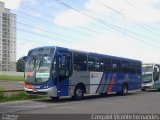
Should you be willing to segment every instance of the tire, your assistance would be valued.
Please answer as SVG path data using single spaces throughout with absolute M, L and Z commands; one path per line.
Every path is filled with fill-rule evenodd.
M 100 93 L 101 96 L 107 96 L 109 94 L 107 93 Z
M 141 91 L 146 91 L 146 89 L 145 88 L 141 88 Z
M 60 98 L 58 97 L 49 97 L 53 100 L 58 100 Z
M 124 96 L 128 94 L 128 88 L 127 84 L 123 84 L 120 92 L 117 92 L 118 95 L 120 95 Z
M 84 88 L 81 86 L 77 86 L 74 92 L 74 94 L 73 99 L 76 100 L 81 100 L 84 96 Z

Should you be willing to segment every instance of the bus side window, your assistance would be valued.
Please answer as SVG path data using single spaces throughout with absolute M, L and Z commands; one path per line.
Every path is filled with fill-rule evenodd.
M 134 70 L 133 69 L 132 67 L 131 69 L 132 65 L 127 61 L 122 61 L 121 68 L 123 73 L 129 73 Z
M 112 68 L 111 63 L 111 59 L 107 58 L 101 58 L 101 71 L 106 72 L 111 72 L 111 66 Z
M 88 56 L 88 71 L 100 71 L 100 59 L 96 57 L 90 56 Z
M 132 73 L 137 73 L 136 68 L 137 67 L 138 67 L 136 63 L 134 62 L 129 62 L 129 72 Z
M 71 75 L 72 73 L 71 60 L 71 54 L 67 53 L 63 53 L 63 55 L 62 56 L 58 58 L 59 66 L 59 75 L 62 77 L 67 77 Z
M 53 62 L 52 67 L 52 74 L 54 80 L 56 77 L 56 58 Z
M 77 71 L 86 71 L 87 69 L 87 55 L 84 54 L 74 53 L 74 70 Z
M 112 60 L 112 72 L 121 72 L 121 61 L 119 60 Z
M 142 67 L 140 63 L 137 63 L 136 66 L 136 73 L 141 74 L 142 74 Z

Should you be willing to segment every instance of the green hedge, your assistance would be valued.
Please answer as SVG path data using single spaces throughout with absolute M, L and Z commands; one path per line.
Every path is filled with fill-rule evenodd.
M 4 75 L 0 75 L 0 80 L 7 80 L 20 81 L 24 81 L 24 76 L 16 76 Z

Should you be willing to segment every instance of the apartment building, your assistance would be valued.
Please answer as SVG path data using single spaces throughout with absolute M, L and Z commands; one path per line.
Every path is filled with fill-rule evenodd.
M 2 2 L 0 2 L 0 71 L 16 71 L 16 15 L 11 13 L 10 14 L 10 9 L 8 9 L 4 7 L 4 3 Z

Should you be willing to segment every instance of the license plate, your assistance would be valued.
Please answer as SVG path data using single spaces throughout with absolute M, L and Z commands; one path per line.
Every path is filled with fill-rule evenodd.
M 36 93 L 37 91 L 37 89 L 33 89 L 33 92 Z
M 36 86 L 33 86 L 33 90 L 31 91 L 36 92 L 37 92 Z

